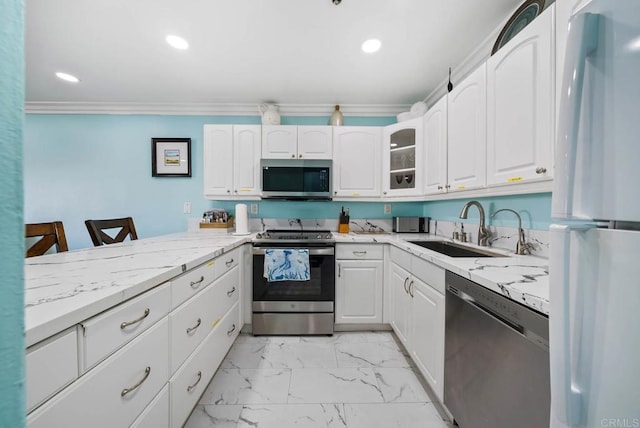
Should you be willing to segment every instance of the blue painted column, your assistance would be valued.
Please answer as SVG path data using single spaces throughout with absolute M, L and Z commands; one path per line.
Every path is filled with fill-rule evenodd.
M 24 52 L 24 7 L 23 0 L 0 0 L 0 187 L 2 194 L 0 202 L 0 267 L 1 278 L 0 285 L 0 427 L 23 427 L 25 423 L 24 354 L 24 296 L 23 275 L 24 253 L 23 194 L 22 166 L 23 162 Z

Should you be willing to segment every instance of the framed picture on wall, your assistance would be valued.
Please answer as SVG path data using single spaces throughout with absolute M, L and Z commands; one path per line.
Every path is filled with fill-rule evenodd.
M 152 138 L 152 177 L 191 177 L 191 138 Z

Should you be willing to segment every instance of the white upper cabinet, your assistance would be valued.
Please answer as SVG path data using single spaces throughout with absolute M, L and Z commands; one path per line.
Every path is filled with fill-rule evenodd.
M 422 194 L 422 177 L 423 169 L 422 160 L 423 138 L 423 118 L 416 118 L 407 121 L 386 126 L 383 132 L 383 196 L 387 197 L 402 196 L 414 196 Z
M 260 164 L 261 142 L 261 125 L 204 125 L 204 196 L 210 198 L 243 196 L 255 197 L 260 195 Z
M 448 160 L 447 164 L 448 170 L 447 191 L 465 190 L 485 187 L 486 161 L 486 63 L 483 63 L 479 68 L 461 82 L 457 84 L 447 97 L 448 103 Z
M 298 143 L 297 147 L 298 153 L 298 158 L 303 159 L 331 159 L 333 151 L 333 141 L 332 126 L 298 126 Z
M 324 126 L 266 125 L 262 127 L 262 157 L 266 159 L 332 159 L 332 126 Z
M 262 157 L 266 159 L 282 159 L 297 158 L 297 126 L 285 125 L 266 125 L 262 127 Z
M 555 95 L 553 91 L 554 66 L 553 32 L 554 8 L 553 4 L 519 33 L 487 61 L 487 185 L 497 185 L 552 178 L 552 156 L 554 137 L 554 107 Z
M 425 115 L 423 119 L 424 123 L 424 144 L 425 148 L 424 153 L 424 193 L 429 194 L 442 193 L 446 192 L 447 176 L 447 97 L 446 95 L 433 105 Z
M 371 127 L 367 126 L 357 127 L 351 126 L 347 127 L 333 127 L 334 150 L 333 163 L 333 176 L 334 198 L 349 198 L 356 197 L 379 198 L 381 193 L 381 182 L 380 178 L 381 162 L 381 147 L 382 129 L 378 127 Z

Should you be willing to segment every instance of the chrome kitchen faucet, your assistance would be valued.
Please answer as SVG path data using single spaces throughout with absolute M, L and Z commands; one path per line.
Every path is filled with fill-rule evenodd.
M 473 205 L 477 207 L 479 211 L 480 220 L 479 221 L 478 237 L 477 241 L 479 246 L 488 246 L 488 239 L 491 233 L 486 229 L 485 224 L 485 212 L 482 206 L 478 201 L 473 200 L 468 202 L 464 205 L 462 210 L 458 218 L 467 219 L 467 215 L 469 207 Z

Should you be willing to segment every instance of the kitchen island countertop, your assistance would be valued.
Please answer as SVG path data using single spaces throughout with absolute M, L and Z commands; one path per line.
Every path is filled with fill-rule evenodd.
M 25 259 L 25 334 L 26 346 L 30 346 L 173 278 L 184 272 L 251 241 L 254 235 L 238 236 L 215 230 L 202 230 L 195 232 L 185 232 L 109 245 L 35 257 Z M 426 234 L 358 235 L 333 233 L 336 243 L 369 243 L 390 244 L 471 280 L 545 314 L 549 313 L 548 284 L 548 259 L 530 256 L 516 256 L 504 251 L 494 250 L 511 256 L 498 258 L 452 258 L 407 242 L 409 240 L 440 240 L 444 238 Z

